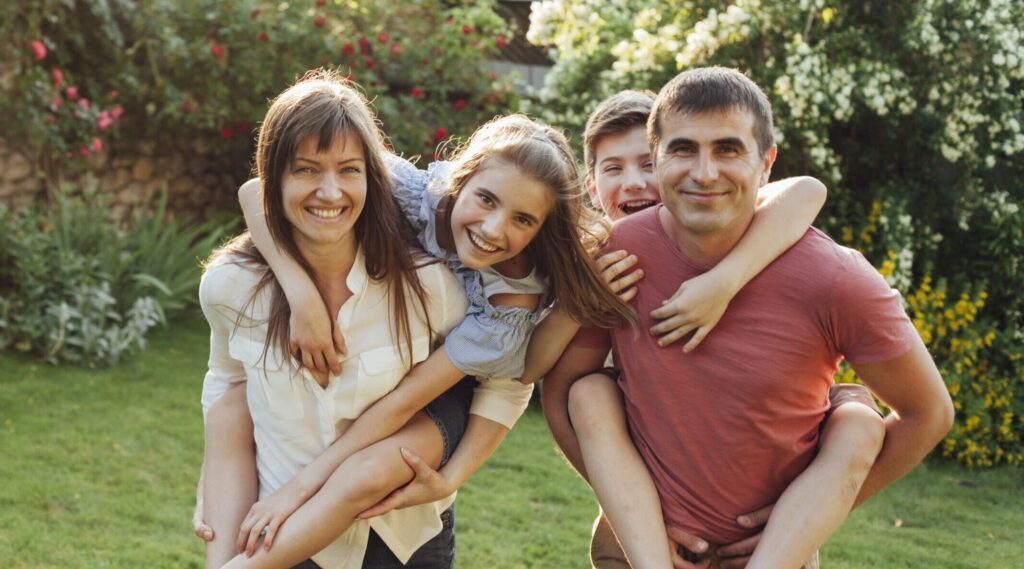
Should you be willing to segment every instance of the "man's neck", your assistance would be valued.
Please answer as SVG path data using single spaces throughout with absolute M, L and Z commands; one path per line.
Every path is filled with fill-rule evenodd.
M 677 249 L 684 255 L 696 264 L 711 269 L 727 256 L 742 238 L 752 221 L 752 217 L 744 223 L 739 223 L 735 226 L 716 231 L 700 232 L 690 230 L 678 221 L 666 207 L 662 206 L 659 210 L 659 221 Z

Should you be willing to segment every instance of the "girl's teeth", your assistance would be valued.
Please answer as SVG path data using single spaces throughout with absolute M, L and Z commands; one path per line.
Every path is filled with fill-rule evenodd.
M 485 243 L 481 240 L 475 235 L 471 232 L 469 232 L 470 239 L 476 246 L 488 252 L 493 252 L 498 250 L 498 248 Z

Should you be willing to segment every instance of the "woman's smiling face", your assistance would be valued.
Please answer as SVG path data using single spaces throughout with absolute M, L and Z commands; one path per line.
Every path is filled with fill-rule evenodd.
M 452 208 L 451 227 L 455 248 L 461 262 L 471 269 L 479 270 L 513 258 L 520 254 L 536 236 L 554 205 L 554 195 L 544 184 L 524 174 L 515 166 L 500 160 L 492 158 L 486 160 L 478 171 L 467 180 Z
M 325 150 L 318 149 L 318 135 L 306 136 L 298 145 L 295 156 L 283 175 L 282 194 L 285 216 L 291 225 L 296 244 L 300 249 L 319 248 L 354 240 L 352 230 L 365 204 L 367 188 L 366 166 L 362 143 L 353 133 L 339 133 Z

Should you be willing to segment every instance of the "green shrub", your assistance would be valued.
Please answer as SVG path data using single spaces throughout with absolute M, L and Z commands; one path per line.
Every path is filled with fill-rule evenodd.
M 110 223 L 104 202 L 93 193 L 82 198 L 58 194 L 52 207 L 40 205 L 12 211 L 0 206 L 0 223 L 3 227 L 0 246 L 0 347 L 35 353 L 49 362 L 68 361 L 110 365 L 134 349 L 144 347 L 146 332 L 196 299 L 200 273 L 198 260 L 206 257 L 233 224 L 214 221 L 186 228 L 164 216 L 165 197 L 161 197 L 151 212 L 141 214 L 123 228 Z
M 337 0 L 296 2 L 198 0 L 189 2 L 170 0 L 71 2 L 63 0 L 34 0 L 2 4 L 0 15 L 0 78 L 6 66 L 11 75 L 0 83 L 0 112 L 9 117 L 22 117 L 4 129 L 13 139 L 28 138 L 49 160 L 60 160 L 68 151 L 75 160 L 97 135 L 94 116 L 79 117 L 74 103 L 68 103 L 67 87 L 74 86 L 76 96 L 113 103 L 112 91 L 126 118 L 117 125 L 118 136 L 125 140 L 179 141 L 205 139 L 208 155 L 222 158 L 227 170 L 245 175 L 255 128 L 267 109 L 267 102 L 308 69 L 324 66 L 339 69 L 359 84 L 373 102 L 397 150 L 406 154 L 431 154 L 448 135 L 467 135 L 476 125 L 516 104 L 509 82 L 486 72 L 485 61 L 505 44 L 508 26 L 493 10 L 494 0 L 481 2 L 429 0 L 362 2 Z M 61 70 L 63 88 L 56 89 L 53 70 Z
M 741 69 L 765 89 L 774 106 L 779 154 L 775 175 L 813 174 L 830 186 L 829 202 L 818 223 L 838 240 L 862 250 L 910 299 L 930 285 L 952 299 L 982 300 L 970 322 L 945 338 L 936 333 L 948 307 L 925 303 L 907 307 L 922 333 L 935 327 L 929 345 L 958 403 L 957 422 L 943 452 L 964 463 L 977 466 L 1020 461 L 1024 446 L 1018 434 L 1024 414 L 1024 382 L 1019 363 L 1024 351 L 1024 274 L 1021 262 L 1024 238 L 1024 74 L 1024 3 L 1007 0 L 927 0 L 907 2 L 736 0 L 729 2 L 668 0 L 548 1 L 534 3 L 529 36 L 536 43 L 553 46 L 557 62 L 533 111 L 568 130 L 580 131 L 590 110 L 603 98 L 624 88 L 658 88 L 683 69 L 717 64 Z M 970 353 L 951 346 L 952 337 L 970 343 Z

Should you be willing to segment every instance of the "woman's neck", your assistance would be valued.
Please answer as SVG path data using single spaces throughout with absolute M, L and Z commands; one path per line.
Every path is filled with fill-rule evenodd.
M 358 248 L 353 235 L 349 235 L 342 241 L 336 243 L 326 244 L 304 243 L 301 238 L 296 239 L 296 244 L 300 252 L 312 268 L 317 285 L 328 304 L 328 308 L 332 314 L 337 312 L 344 301 L 350 294 L 346 281 L 355 261 Z

